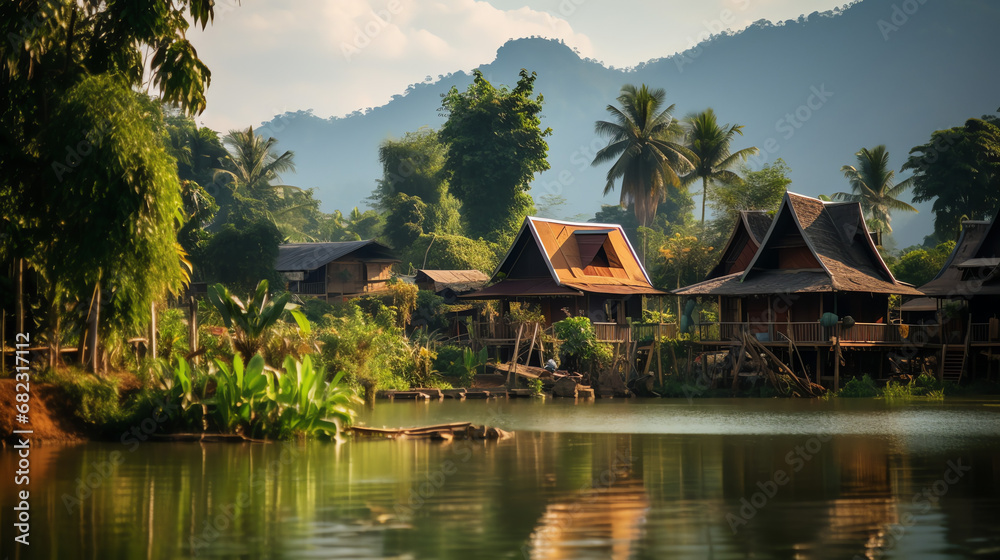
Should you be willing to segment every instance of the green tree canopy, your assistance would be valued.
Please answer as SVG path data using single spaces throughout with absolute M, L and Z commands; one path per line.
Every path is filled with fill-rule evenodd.
M 991 219 L 1000 207 L 1000 119 L 986 115 L 981 119 L 969 119 L 964 126 L 934 132 L 929 142 L 911 149 L 909 158 L 901 169 L 913 171 L 913 202 L 933 202 L 935 237 L 939 240 L 954 239 L 960 229 L 963 216 L 969 219 Z
M 741 171 L 743 180 L 717 186 L 710 195 L 710 205 L 715 213 L 714 229 L 723 241 L 729 235 L 735 225 L 741 211 L 761 211 L 774 212 L 780 205 L 788 186 L 792 181 L 787 177 L 791 170 L 783 160 L 779 158 L 756 172 L 744 166 Z
M 920 286 L 931 280 L 941 269 L 954 248 L 956 241 L 949 241 L 939 244 L 935 248 L 915 247 L 905 249 L 892 268 L 892 271 L 897 280 Z
M 873 231 L 891 233 L 891 212 L 896 211 L 917 212 L 917 209 L 898 199 L 912 184 L 912 177 L 896 184 L 894 171 L 889 168 L 889 155 L 885 145 L 878 145 L 871 149 L 863 148 L 856 154 L 858 166 L 844 165 L 841 170 L 851 186 L 851 193 L 838 192 L 833 195 L 833 199 L 860 203 L 869 227 Z
M 512 235 L 532 208 L 533 202 L 528 192 L 534 174 L 550 169 L 546 157 L 549 148 L 544 138 L 552 133 L 550 128 L 542 129 L 540 118 L 543 96 L 532 97 L 535 74 L 522 69 L 516 86 L 512 91 L 504 87 L 496 88 L 477 70 L 473 71 L 474 81 L 464 93 L 453 87 L 443 98 L 442 107 L 448 118 L 439 135 L 448 146 L 445 169 L 449 177 L 451 193 L 462 203 L 462 215 L 467 235 L 494 240 Z
M 387 139 L 380 144 L 378 152 L 383 174 L 372 197 L 378 205 L 385 205 L 397 192 L 420 197 L 426 204 L 436 204 L 448 190 L 447 174 L 445 169 L 448 147 L 440 141 L 438 134 L 435 130 L 425 127 L 413 132 L 408 132 L 400 139 Z
M 11 260 L 24 259 L 47 282 L 48 298 L 58 322 L 58 301 L 63 295 L 78 299 L 88 298 L 101 278 L 118 286 L 112 293 L 114 311 L 123 322 L 132 326 L 148 313 L 150 301 L 179 286 L 185 274 L 173 235 L 181 204 L 175 161 L 165 152 L 159 131 L 143 123 L 148 107 L 130 90 L 148 83 L 158 89 L 162 99 L 194 114 L 203 111 L 210 73 L 184 35 L 191 23 L 205 27 L 215 16 L 211 0 L 140 0 L 125 2 L 71 1 L 0 3 L 0 104 L 0 167 L 5 171 L 0 179 L 0 254 Z
M 709 108 L 704 111 L 688 117 L 685 123 L 687 148 L 696 156 L 692 160 L 693 170 L 683 178 L 682 182 L 686 186 L 701 178 L 703 188 L 701 222 L 703 227 L 705 223 L 705 209 L 709 196 L 709 184 L 730 185 L 738 184 L 741 179 L 731 169 L 741 162 L 745 162 L 748 157 L 757 153 L 757 148 L 753 147 L 731 153 L 731 144 L 736 134 L 742 136 L 742 125 L 719 125 L 713 109 Z

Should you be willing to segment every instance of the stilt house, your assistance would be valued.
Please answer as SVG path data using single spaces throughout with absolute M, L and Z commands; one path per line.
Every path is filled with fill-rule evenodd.
M 391 266 L 399 261 L 388 247 L 373 240 L 349 242 L 296 243 L 280 245 L 278 258 L 275 267 L 288 281 L 288 290 L 293 293 L 316 296 L 332 302 L 384 290 L 386 283 L 391 277 Z

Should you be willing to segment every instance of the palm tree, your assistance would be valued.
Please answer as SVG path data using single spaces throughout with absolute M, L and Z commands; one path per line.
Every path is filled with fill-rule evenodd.
M 614 161 L 607 174 L 607 182 L 603 191 L 605 195 L 614 190 L 616 181 L 620 178 L 622 182 L 620 203 L 624 208 L 633 203 L 636 216 L 641 226 L 648 227 L 653 223 L 659 202 L 666 200 L 666 186 L 678 187 L 680 183 L 678 172 L 683 172 L 691 167 L 692 152 L 672 140 L 680 135 L 680 128 L 671 116 L 674 105 L 663 108 L 665 93 L 663 89 L 649 90 L 645 84 L 638 88 L 626 83 L 617 99 L 622 108 L 608 105 L 607 109 L 614 121 L 599 121 L 595 122 L 595 131 L 602 136 L 609 137 L 609 144 L 598 152 L 592 162 L 594 166 Z
M 742 135 L 742 125 L 719 125 L 713 109 L 709 108 L 702 112 L 686 118 L 687 147 L 695 156 L 693 171 L 683 178 L 683 184 L 686 186 L 701 178 L 703 187 L 701 220 L 703 228 L 705 221 L 705 210 L 709 183 L 738 184 L 741 180 L 738 175 L 729 170 L 738 163 L 746 160 L 749 156 L 758 153 L 757 148 L 753 147 L 740 150 L 730 154 L 730 146 L 735 135 Z
M 841 170 L 850 183 L 852 189 L 851 193 L 837 192 L 832 196 L 836 200 L 859 202 L 866 217 L 870 230 L 887 233 L 893 232 L 890 224 L 892 211 L 919 212 L 916 208 L 898 199 L 900 195 L 912 186 L 912 177 L 898 183 L 895 182 L 895 172 L 888 167 L 889 156 L 885 145 L 878 145 L 870 150 L 863 147 L 856 155 L 859 166 L 844 165 Z
M 251 196 L 260 196 L 264 190 L 275 189 L 286 193 L 289 189 L 300 190 L 288 185 L 272 185 L 271 182 L 279 179 L 279 174 L 286 171 L 294 171 L 293 152 L 287 151 L 279 155 L 274 149 L 277 140 L 271 137 L 265 139 L 253 132 L 251 126 L 244 130 L 231 130 L 223 139 L 223 143 L 230 149 L 230 155 L 223 160 L 223 167 L 216 172 L 227 175 L 233 180 L 235 189 L 246 189 Z

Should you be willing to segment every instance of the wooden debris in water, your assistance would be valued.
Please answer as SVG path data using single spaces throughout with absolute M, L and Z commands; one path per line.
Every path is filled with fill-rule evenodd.
M 376 437 L 395 439 L 429 439 L 443 441 L 474 439 L 504 440 L 513 437 L 513 433 L 498 428 L 485 426 L 477 426 L 469 422 L 461 422 L 420 427 L 402 428 L 395 429 L 360 426 L 354 426 L 348 429 L 357 436 Z

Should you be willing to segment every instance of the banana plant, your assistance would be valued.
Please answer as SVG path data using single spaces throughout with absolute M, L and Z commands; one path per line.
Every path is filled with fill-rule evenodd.
M 277 404 L 277 426 L 281 437 L 297 432 L 311 435 L 322 434 L 334 437 L 344 428 L 353 422 L 355 412 L 350 406 L 362 403 L 351 388 L 339 385 L 345 374 L 340 371 L 331 382 L 326 383 L 323 370 L 314 367 L 310 356 L 306 355 L 301 362 L 289 356 L 284 363 L 284 371 L 279 375 L 268 377 L 267 393 L 269 398 Z
M 215 375 L 217 382 L 215 396 L 205 403 L 215 405 L 214 412 L 219 427 L 226 432 L 235 432 L 237 428 L 248 429 L 252 433 L 256 433 L 263 429 L 259 424 L 264 421 L 268 413 L 269 403 L 266 389 L 268 382 L 264 371 L 265 367 L 264 360 L 259 354 L 254 356 L 245 367 L 240 355 L 236 354 L 233 358 L 232 366 L 219 359 L 215 360 L 217 371 Z
M 308 335 L 310 328 L 308 321 L 297 305 L 289 303 L 290 294 L 284 293 L 272 299 L 268 296 L 268 280 L 260 280 L 254 293 L 245 303 L 221 284 L 214 284 L 208 291 L 209 299 L 219 312 L 227 328 L 234 329 L 233 343 L 237 351 L 248 361 L 259 352 L 266 342 L 271 329 L 285 311 L 290 313 L 303 333 Z

